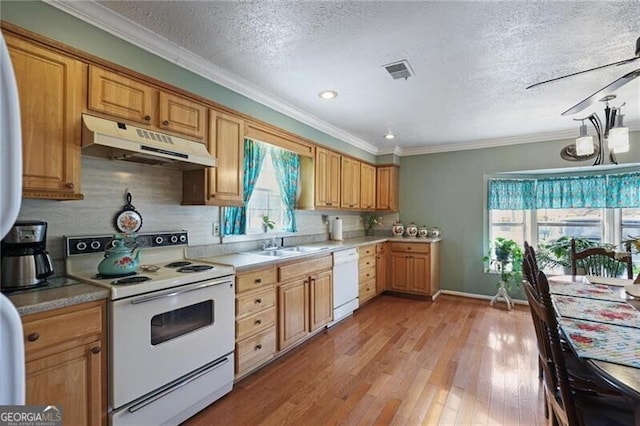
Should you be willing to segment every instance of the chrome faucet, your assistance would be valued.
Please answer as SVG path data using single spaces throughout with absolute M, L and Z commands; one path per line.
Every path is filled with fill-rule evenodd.
M 262 246 L 263 250 L 277 249 L 279 246 L 278 240 L 277 238 L 273 238 L 269 240 L 264 242 L 263 242 Z

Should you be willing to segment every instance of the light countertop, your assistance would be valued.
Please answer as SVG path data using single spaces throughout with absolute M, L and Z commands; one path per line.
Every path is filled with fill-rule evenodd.
M 237 272 L 264 266 L 268 266 L 312 256 L 331 253 L 344 249 L 355 248 L 372 244 L 382 243 L 387 241 L 396 242 L 418 243 L 429 244 L 441 241 L 441 238 L 394 237 L 366 236 L 364 237 L 352 238 L 341 241 L 334 241 L 332 240 L 300 245 L 306 247 L 319 247 L 319 250 L 300 254 L 293 256 L 273 257 L 256 255 L 249 252 L 245 253 L 236 253 L 224 255 L 201 258 L 198 260 L 215 263 L 234 266 Z
M 62 277 L 49 280 L 49 285 L 45 287 L 6 293 L 6 295 L 16 307 L 21 316 L 27 315 L 97 300 L 109 298 L 109 290 L 101 287 L 82 283 L 72 279 Z

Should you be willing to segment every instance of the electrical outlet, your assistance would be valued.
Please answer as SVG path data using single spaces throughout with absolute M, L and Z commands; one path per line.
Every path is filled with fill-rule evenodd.
M 217 236 L 216 237 L 220 236 L 220 225 L 218 222 L 214 222 L 213 225 L 213 236 Z

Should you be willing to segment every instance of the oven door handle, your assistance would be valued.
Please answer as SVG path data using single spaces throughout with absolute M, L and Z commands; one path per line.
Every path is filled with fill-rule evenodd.
M 128 408 L 129 413 L 134 413 L 142 409 L 170 393 L 186 385 L 208 373 L 228 363 L 230 358 L 226 357 L 212 364 L 203 367 L 199 370 L 197 370 L 180 382 L 151 396 L 148 398 Z
M 199 285 L 193 286 L 186 288 L 180 288 L 177 290 L 171 292 L 160 294 L 155 294 L 138 298 L 132 299 L 130 303 L 133 304 L 140 304 L 167 297 L 172 297 L 189 292 L 209 287 L 227 283 L 232 285 L 232 281 L 228 280 L 221 281 L 216 281 L 203 283 Z

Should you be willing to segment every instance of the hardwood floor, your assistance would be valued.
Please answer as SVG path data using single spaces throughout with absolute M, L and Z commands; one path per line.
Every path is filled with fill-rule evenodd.
M 316 336 L 306 343 L 236 384 L 231 393 L 187 421 L 185 425 L 325 425 L 334 424 L 357 425 L 541 425 L 545 423 L 542 384 L 538 379 L 535 335 L 528 308 L 519 306 L 510 312 L 490 307 L 488 301 L 442 296 L 433 303 L 383 295 L 360 308 L 353 317 Z

